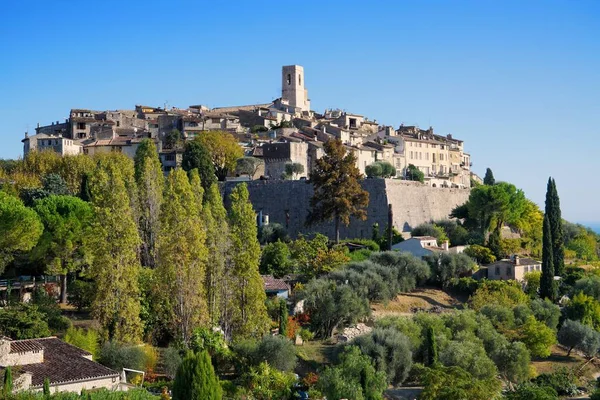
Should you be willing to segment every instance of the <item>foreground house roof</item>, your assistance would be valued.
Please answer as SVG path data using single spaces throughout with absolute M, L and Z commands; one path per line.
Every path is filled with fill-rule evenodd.
M 45 379 L 49 379 L 51 385 L 93 380 L 112 377 L 119 379 L 119 374 L 115 371 L 91 360 L 92 355 L 88 352 L 54 337 L 36 339 L 10 341 L 10 354 L 20 354 L 25 355 L 26 353 L 43 351 L 43 362 L 30 364 L 19 364 L 14 369 L 20 373 L 30 373 L 32 377 L 31 387 L 42 387 Z

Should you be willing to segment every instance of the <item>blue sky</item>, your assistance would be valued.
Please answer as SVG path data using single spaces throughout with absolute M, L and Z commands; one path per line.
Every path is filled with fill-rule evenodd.
M 112 109 L 131 108 L 136 104 L 185 107 L 197 103 L 213 107 L 271 101 L 280 94 L 280 66 L 297 63 L 305 67 L 306 83 L 314 110 L 336 107 L 365 115 L 387 125 L 414 124 L 463 139 L 472 157 L 475 172 L 483 176 L 486 167 L 491 167 L 497 179 L 509 181 L 524 189 L 527 196 L 543 206 L 547 177 L 556 177 L 564 216 L 572 221 L 600 221 L 600 208 L 595 206 L 600 190 L 596 142 L 600 128 L 600 1 L 396 1 L 212 2 L 36 1 L 19 0 L 3 3 L 0 31 L 0 119 L 0 158 L 14 158 L 22 154 L 21 140 L 26 130 L 33 131 L 36 124 L 66 119 L 70 108 Z

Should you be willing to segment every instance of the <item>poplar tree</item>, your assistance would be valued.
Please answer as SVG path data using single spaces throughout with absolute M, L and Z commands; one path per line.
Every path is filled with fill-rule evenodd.
M 201 206 L 186 173 L 181 169 L 176 169 L 171 172 L 167 178 L 160 220 L 161 228 L 157 243 L 158 257 L 157 271 L 160 278 L 169 324 L 173 333 L 183 344 L 188 345 L 194 328 L 207 322 L 208 315 L 204 287 L 205 271 L 208 253 L 205 245 L 206 235 L 203 222 L 200 214 Z
M 9 365 L 5 370 L 4 374 L 3 387 L 3 392 L 6 397 L 10 397 L 9 396 L 12 392 L 13 388 L 12 369 Z
M 231 242 L 230 253 L 230 268 L 228 268 L 228 287 L 231 291 L 227 313 L 228 322 L 227 327 L 234 338 L 245 337 L 260 337 L 268 330 L 269 322 L 265 304 L 266 297 L 263 280 L 259 273 L 260 247 L 257 237 L 256 215 L 249 200 L 249 193 L 245 184 L 239 184 L 231 192 L 231 206 L 229 214 L 230 238 Z
M 89 178 L 89 189 L 96 216 L 85 244 L 93 257 L 91 275 L 96 281 L 96 294 L 92 305 L 93 315 L 102 326 L 105 339 L 127 342 L 135 342 L 140 340 L 142 332 L 142 324 L 140 318 L 140 301 L 138 279 L 140 269 L 139 250 L 140 241 L 131 205 L 131 201 L 126 183 L 133 181 L 133 168 L 125 163 L 111 163 L 111 157 L 99 161 L 98 166 Z
M 425 347 L 425 360 L 426 365 L 431 367 L 436 365 L 438 360 L 437 344 L 436 342 L 435 333 L 433 327 L 429 327 L 427 330 L 426 340 Z
M 310 175 L 310 179 L 313 183 L 314 193 L 310 201 L 311 208 L 307 220 L 310 224 L 334 220 L 336 240 L 339 244 L 340 236 L 339 231 L 341 222 L 348 227 L 351 217 L 365 220 L 367 215 L 366 211 L 369 201 L 369 193 L 362 188 L 360 184 L 362 176 L 356 165 L 357 157 L 351 152 L 347 152 L 340 139 L 329 139 L 324 146 L 325 155 L 316 161 L 316 166 Z
M 139 208 L 138 215 L 138 228 L 141 240 L 141 259 L 142 265 L 152 268 L 156 267 L 156 241 L 160 228 L 160 209 L 162 202 L 162 193 L 164 185 L 164 176 L 156 147 L 153 141 L 149 139 L 144 139 L 139 146 L 134 157 L 135 167 L 135 179 L 137 188 L 138 204 Z
M 547 298 L 553 301 L 557 298 L 557 288 L 554 279 L 555 274 L 554 269 L 553 256 L 552 239 L 548 215 L 545 215 L 543 225 L 543 236 L 542 259 L 542 273 L 540 281 L 540 294 L 542 298 Z
M 222 400 L 222 390 L 217 376 L 212 365 L 208 352 L 205 350 L 198 354 L 189 353 L 178 367 L 173 385 L 173 400 Z
M 560 201 L 554 179 L 549 178 L 547 188 L 545 207 L 545 212 L 549 219 L 553 258 L 554 274 L 561 277 L 564 273 L 564 237 L 561 212 L 560 205 Z
M 213 183 L 206 192 L 204 197 L 205 201 L 203 208 L 204 221 L 207 235 L 206 244 L 208 251 L 208 260 L 206 272 L 205 285 L 210 321 L 213 326 L 219 324 L 222 314 L 223 306 L 222 308 L 224 290 L 226 289 L 224 285 L 224 275 L 227 256 L 230 240 L 227 213 L 217 184 Z

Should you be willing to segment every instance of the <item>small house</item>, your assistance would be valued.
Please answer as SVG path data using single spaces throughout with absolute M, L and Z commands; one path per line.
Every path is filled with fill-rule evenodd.
M 264 283 L 264 287 L 267 297 L 278 297 L 282 298 L 287 299 L 291 290 L 290 286 L 283 279 L 279 279 L 275 278 L 271 275 L 262 275 Z
M 487 278 L 491 280 L 514 280 L 523 281 L 526 273 L 536 271 L 541 271 L 541 262 L 530 258 L 522 258 L 516 255 L 508 259 L 503 259 L 495 262 L 487 266 Z

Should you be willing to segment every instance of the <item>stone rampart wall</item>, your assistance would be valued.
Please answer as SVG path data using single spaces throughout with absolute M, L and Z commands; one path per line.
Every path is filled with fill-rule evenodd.
M 341 238 L 370 238 L 372 233 L 372 224 L 378 223 L 382 232 L 387 224 L 387 206 L 391 203 L 394 215 L 394 225 L 399 231 L 407 232 L 420 223 L 447 218 L 453 208 L 466 202 L 470 191 L 465 189 L 434 188 L 415 182 L 386 179 L 365 179 L 362 186 L 370 193 L 370 200 L 367 212 L 368 216 L 366 221 L 352 220 L 349 227 L 342 226 L 340 233 Z M 286 227 L 290 235 L 294 237 L 299 233 L 319 232 L 334 238 L 334 222 L 307 227 L 305 223 L 309 208 L 309 203 L 313 193 L 312 185 L 305 181 L 252 181 L 247 183 L 251 201 L 257 213 L 262 211 L 263 215 L 269 215 L 269 223 L 278 223 Z M 229 206 L 229 194 L 237 182 L 224 183 L 223 188 L 226 206 Z

